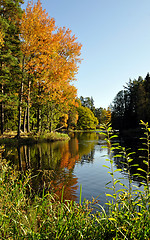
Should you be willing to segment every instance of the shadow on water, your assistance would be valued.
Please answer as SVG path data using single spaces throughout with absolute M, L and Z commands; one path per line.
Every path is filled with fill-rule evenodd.
M 143 162 L 143 160 L 146 160 L 147 156 L 147 151 L 140 151 L 139 149 L 143 148 L 144 139 L 141 140 L 142 132 L 140 132 L 140 136 L 138 133 L 136 137 L 135 134 L 132 137 L 131 135 L 129 136 L 124 135 L 120 137 L 119 141 L 121 146 L 125 147 L 126 151 L 126 153 L 134 153 L 131 155 L 130 156 L 133 160 L 130 165 L 131 179 L 136 182 L 138 186 L 142 186 L 140 182 L 145 182 L 143 178 L 143 177 L 146 177 L 146 173 L 145 175 L 144 172 L 139 171 L 136 169 L 140 168 L 146 171 L 147 171 L 147 167 Z M 114 162 L 117 167 L 118 168 L 123 169 L 123 172 L 124 176 L 127 176 L 126 163 L 126 159 L 124 158 L 120 158 L 120 157 L 118 158 L 114 158 Z M 143 176 L 142 179 L 140 176 L 136 175 L 134 175 L 138 173 Z M 132 165 L 136 165 L 134 166 L 132 168 Z

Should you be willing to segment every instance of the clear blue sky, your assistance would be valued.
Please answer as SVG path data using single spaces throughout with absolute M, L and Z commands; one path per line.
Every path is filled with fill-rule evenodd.
M 95 106 L 107 108 L 117 94 L 130 79 L 137 79 L 139 75 L 144 78 L 150 70 L 150 0 L 41 0 L 43 8 L 48 12 L 49 16 L 54 18 L 58 27 L 65 27 L 70 29 L 76 36 L 79 42 L 83 45 L 82 50 L 82 56 L 83 60 L 80 66 L 79 71 L 76 77 L 78 81 L 74 84 L 78 90 L 78 96 L 89 97 L 93 97 Z M 25 0 L 25 7 L 28 2 L 29 1 Z

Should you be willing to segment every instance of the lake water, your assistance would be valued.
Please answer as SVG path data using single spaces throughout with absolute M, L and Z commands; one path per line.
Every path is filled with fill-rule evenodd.
M 105 188 L 105 184 L 111 180 L 111 176 L 108 173 L 108 169 L 102 166 L 106 165 L 110 167 L 110 163 L 106 161 L 108 152 L 106 148 L 102 147 L 107 145 L 100 137 L 99 133 L 94 132 L 92 133 L 72 133 L 70 142 L 62 142 L 44 143 L 27 146 L 23 146 L 16 148 L 12 148 L 6 147 L 5 157 L 15 165 L 17 169 L 24 172 L 28 169 L 30 169 L 32 173 L 31 185 L 33 190 L 36 192 L 42 192 L 44 185 L 48 190 L 48 187 L 60 197 L 62 190 L 64 186 L 64 198 L 79 201 L 80 187 L 82 184 L 82 202 L 85 198 L 92 201 L 92 197 L 96 198 L 98 195 L 99 202 L 102 206 L 106 201 L 106 197 L 105 193 L 112 193 L 111 190 Z M 127 174 L 123 170 L 115 173 L 115 178 L 126 178 L 120 181 L 128 185 Z M 114 170 L 117 169 L 117 165 L 122 168 L 118 158 L 114 163 Z M 118 185 L 117 189 L 119 189 Z

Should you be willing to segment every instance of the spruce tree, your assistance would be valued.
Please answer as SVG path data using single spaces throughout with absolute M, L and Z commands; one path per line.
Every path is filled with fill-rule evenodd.
M 20 44 L 21 43 L 19 37 L 19 21 L 21 17 L 22 12 L 21 5 L 24 2 L 21 0 L 0 0 L 0 32 L 1 37 L 0 54 L 0 110 L 1 118 L 0 116 L 1 122 L 1 134 L 3 134 L 5 127 L 5 109 L 8 108 L 13 105 L 16 95 L 15 93 L 18 92 L 19 85 L 21 80 L 21 76 L 20 61 L 21 57 Z

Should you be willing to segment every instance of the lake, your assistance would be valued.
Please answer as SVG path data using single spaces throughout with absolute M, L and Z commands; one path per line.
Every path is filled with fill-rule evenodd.
M 107 145 L 100 137 L 100 134 L 96 132 L 90 133 L 70 133 L 71 138 L 69 142 L 57 142 L 36 144 L 29 146 L 23 146 L 15 148 L 7 147 L 4 154 L 6 159 L 15 165 L 18 170 L 24 173 L 27 169 L 31 170 L 33 178 L 30 180 L 33 191 L 41 193 L 44 185 L 47 190 L 49 188 L 59 196 L 61 195 L 62 189 L 64 185 L 64 198 L 79 201 L 80 187 L 82 184 L 82 202 L 85 198 L 89 200 L 98 196 L 99 203 L 103 206 L 106 201 L 106 197 L 105 193 L 112 193 L 111 190 L 105 188 L 105 184 L 112 180 L 107 168 L 102 165 L 106 165 L 110 167 L 110 163 L 107 160 L 108 149 L 102 147 Z M 120 181 L 128 185 L 128 178 L 126 173 L 122 170 L 121 172 L 115 172 L 115 178 L 125 178 Z M 119 168 L 123 167 L 118 158 L 114 161 L 114 171 L 119 165 Z M 139 184 L 136 180 L 134 184 Z M 119 184 L 116 188 L 119 189 Z

